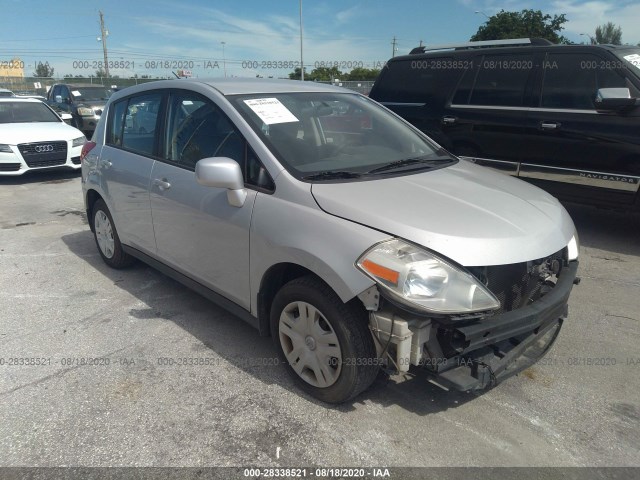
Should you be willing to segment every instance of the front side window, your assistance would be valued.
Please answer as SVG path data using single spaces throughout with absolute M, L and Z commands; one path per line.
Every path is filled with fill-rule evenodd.
M 165 149 L 167 160 L 193 170 L 198 160 L 210 157 L 226 157 L 231 158 L 242 164 L 244 156 L 244 141 L 225 114 L 209 100 L 191 92 L 179 92 L 171 96 L 168 113 L 168 126 Z
M 541 103 L 541 107 L 545 108 L 564 109 L 595 110 L 595 101 L 598 88 L 605 88 L 626 87 L 626 81 L 620 73 L 622 69 L 622 62 L 611 60 L 606 60 L 596 55 L 568 53 L 570 54 L 557 53 L 559 54 L 549 54 L 543 65 L 544 75 Z
M 406 172 L 443 166 L 457 161 L 450 155 L 382 107 L 360 95 L 346 93 L 299 93 L 240 95 L 229 98 L 232 103 L 248 122 L 257 134 L 291 174 L 302 180 L 328 180 L 340 177 L 351 178 L 390 173 Z
M 210 100 L 195 93 L 184 91 L 179 91 L 172 94 L 169 101 L 167 131 L 164 148 L 166 160 L 181 167 L 194 170 L 197 162 L 202 159 L 212 157 L 225 157 L 233 159 L 240 165 L 246 184 L 267 191 L 273 190 L 274 185 L 264 166 L 226 115 Z

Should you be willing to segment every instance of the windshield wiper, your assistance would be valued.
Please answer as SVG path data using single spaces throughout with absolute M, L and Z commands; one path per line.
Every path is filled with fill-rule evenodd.
M 429 159 L 424 157 L 415 157 L 417 158 L 412 158 L 400 160 L 395 161 L 377 168 L 371 170 L 366 173 L 373 174 L 403 167 L 416 164 L 427 163 L 431 164 L 431 166 L 445 162 L 449 162 L 453 160 L 451 158 L 443 157 Z
M 356 178 L 361 177 L 360 173 L 349 171 L 326 171 L 312 174 L 302 177 L 302 180 L 324 180 L 341 179 Z

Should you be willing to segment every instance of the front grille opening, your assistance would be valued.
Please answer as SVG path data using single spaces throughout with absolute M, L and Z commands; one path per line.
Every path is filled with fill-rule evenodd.
M 19 144 L 18 148 L 28 166 L 32 168 L 39 167 L 47 167 L 63 165 L 67 162 L 67 149 L 68 143 L 65 141 L 50 141 L 48 142 L 40 142 Z
M 484 267 L 474 267 L 467 269 L 478 279 L 496 296 L 500 303 L 500 307 L 494 314 L 499 314 L 519 309 L 532 303 L 550 291 L 555 285 L 558 276 L 566 259 L 565 248 L 548 257 L 532 261 L 513 264 Z

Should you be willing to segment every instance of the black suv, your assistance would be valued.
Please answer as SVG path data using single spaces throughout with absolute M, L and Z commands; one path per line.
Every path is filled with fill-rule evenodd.
M 540 39 L 516 39 L 414 48 L 409 55 L 392 58 L 381 72 L 369 96 L 393 110 L 457 155 L 535 183 L 563 200 L 595 205 L 640 209 L 640 48 L 628 46 L 594 45 L 555 45 Z
M 73 118 L 71 124 L 85 133 L 87 138 L 91 138 L 107 100 L 112 91 L 103 85 L 97 84 L 54 84 L 49 90 L 47 96 L 47 103 L 58 112 L 66 112 L 71 114 Z

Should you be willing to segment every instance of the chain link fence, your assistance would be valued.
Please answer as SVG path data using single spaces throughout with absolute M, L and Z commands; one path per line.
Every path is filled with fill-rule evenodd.
M 124 78 L 76 77 L 59 78 L 47 77 L 12 77 L 0 76 L 0 88 L 8 89 L 19 95 L 40 95 L 46 97 L 48 89 L 55 83 L 77 83 L 103 85 L 109 88 L 115 88 L 120 89 L 139 84 L 163 79 L 165 78 Z M 337 85 L 367 95 L 373 85 L 374 81 L 342 81 L 340 82 L 317 82 L 324 84 Z
M 77 83 L 103 85 L 109 88 L 116 88 L 121 89 L 126 87 L 143 83 L 163 79 L 161 78 L 151 78 L 147 79 L 137 78 L 111 78 L 89 77 L 68 77 L 64 78 L 42 77 L 12 77 L 0 76 L 0 88 L 8 89 L 18 94 L 40 95 L 45 96 L 49 88 L 56 83 L 68 83 L 75 84 Z

